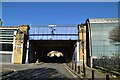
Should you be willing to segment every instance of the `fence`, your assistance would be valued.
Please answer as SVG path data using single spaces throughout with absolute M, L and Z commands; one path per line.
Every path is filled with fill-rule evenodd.
M 120 72 L 120 56 L 115 56 L 117 57 L 110 57 L 112 58 L 106 57 L 104 57 L 93 59 L 93 67 L 100 67 L 110 70 Z
M 84 80 L 84 79 L 87 80 L 110 80 L 111 77 L 108 72 L 104 73 L 97 71 L 99 70 L 94 70 L 93 68 L 85 67 L 86 71 L 84 73 L 83 68 L 83 67 L 78 65 L 78 66 L 74 63 L 72 62 L 70 63 L 65 64 L 68 66 L 68 67 L 72 72 L 74 74 L 78 77 Z M 85 75 L 84 76 L 84 74 L 85 74 Z

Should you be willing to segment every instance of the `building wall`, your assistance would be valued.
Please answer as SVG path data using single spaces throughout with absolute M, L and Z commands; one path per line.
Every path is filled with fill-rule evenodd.
M 24 63 L 25 63 L 26 53 L 27 47 L 27 43 L 29 30 L 29 26 L 25 25 L 21 25 L 23 26 L 19 26 L 20 31 L 17 32 L 15 41 L 15 45 L 14 50 L 15 50 L 14 55 L 14 63 L 16 64 L 17 63 L 21 63 L 19 64 Z
M 2 28 L 2 20 L 0 18 L 0 28 Z
M 11 44 L 13 45 L 12 49 L 14 50 L 11 51 L 13 56 L 11 57 L 12 61 L 10 60 L 12 63 L 19 64 L 25 63 L 26 56 L 27 44 L 28 37 L 29 31 L 29 26 L 28 25 L 14 26 L 2 26 L 2 23 L 0 19 L 0 28 L 3 28 L 3 31 L 5 28 L 5 31 L 10 30 L 11 30 L 12 34 L 8 33 L 5 34 L 7 35 L 13 35 L 14 37 L 13 36 L 13 41 L 11 41 Z M 2 59 L 6 58 L 4 56 L 3 55 Z M 9 40 L 7 38 L 6 36 L 6 40 Z M 2 43 L 1 43 L 2 45 L 4 44 Z M 2 48 L 1 50 L 3 51 Z M 15 33 L 16 31 L 16 35 Z M 6 33 L 2 33 L 4 34 Z M 9 47 L 8 45 L 7 47 Z M 6 49 L 5 51 L 7 51 Z M 8 51 L 9 53 L 9 50 Z
M 96 57 L 107 56 L 112 56 L 113 54 L 118 52 L 118 46 L 115 46 L 114 43 L 111 43 L 109 38 L 110 34 L 109 35 L 110 31 L 111 31 L 116 27 L 118 26 L 118 23 L 91 23 L 91 25 L 92 29 L 91 27 L 92 36 L 91 34 L 92 40 L 92 56 L 96 58 Z
M 78 30 L 79 38 L 78 36 L 79 40 L 79 47 L 80 45 L 79 49 L 79 53 L 80 63 L 82 66 L 83 62 L 83 54 L 84 56 L 84 62 L 86 66 L 86 58 L 87 60 L 86 55 L 86 27 L 85 25 L 83 29 L 83 33 L 82 35 L 82 30 L 80 26 L 80 24 Z M 82 44 L 82 39 L 84 43 L 84 47 Z M 83 52 L 83 50 L 84 50 L 84 51 Z
M 101 19 L 97 18 L 92 18 L 94 19 L 88 19 L 86 20 L 87 24 L 87 28 L 90 28 L 86 31 L 88 31 L 86 36 L 89 37 L 89 41 L 87 38 L 87 44 L 89 47 L 85 49 L 87 49 L 87 55 L 88 53 L 89 55 L 89 60 L 91 60 L 87 62 L 90 63 L 91 68 L 92 67 L 94 66 L 93 62 L 94 64 L 94 60 L 92 59 L 98 59 L 102 57 L 103 56 L 111 57 L 114 53 L 117 53 L 117 55 L 119 51 L 117 50 L 119 50 L 118 47 L 120 47 L 110 42 L 109 35 L 112 30 L 116 27 L 118 26 L 118 18 L 99 18 Z M 98 61 L 102 63 L 104 62 Z M 89 51 L 88 49 L 89 48 Z

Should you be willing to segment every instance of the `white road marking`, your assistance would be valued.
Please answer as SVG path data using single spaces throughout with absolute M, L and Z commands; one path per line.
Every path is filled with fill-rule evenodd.
M 17 70 L 10 68 L 4 68 L 2 69 L 7 69 L 11 71 L 17 71 Z
M 64 66 L 67 70 L 73 77 L 77 78 L 77 76 L 75 75 L 68 69 Z

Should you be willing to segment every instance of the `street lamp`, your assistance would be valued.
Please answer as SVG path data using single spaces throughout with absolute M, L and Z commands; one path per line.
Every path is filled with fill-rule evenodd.
M 85 77 L 86 75 L 85 67 L 84 58 L 84 37 L 83 33 L 84 27 L 85 24 L 81 24 L 80 28 L 81 26 L 82 36 L 82 44 L 81 42 L 82 46 L 83 58 L 83 71 Z

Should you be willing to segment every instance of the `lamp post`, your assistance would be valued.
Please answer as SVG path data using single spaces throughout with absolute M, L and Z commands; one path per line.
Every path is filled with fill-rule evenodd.
M 83 32 L 84 28 L 84 24 L 80 24 L 82 25 L 79 27 L 81 27 L 82 35 L 82 46 L 83 58 L 83 71 L 85 77 L 86 75 L 85 67 L 84 58 L 84 37 Z

